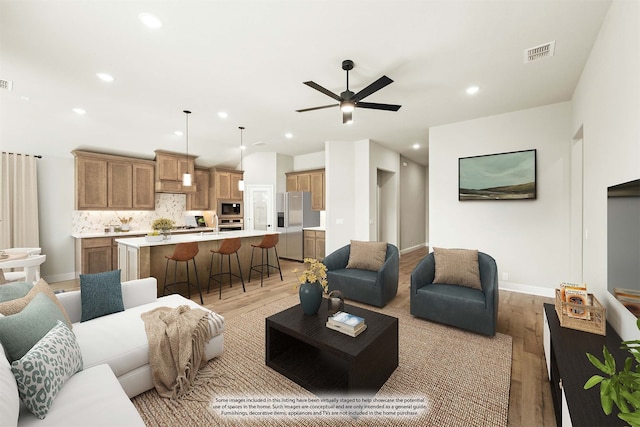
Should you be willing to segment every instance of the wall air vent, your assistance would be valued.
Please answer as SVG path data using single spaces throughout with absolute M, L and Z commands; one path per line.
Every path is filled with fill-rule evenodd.
M 524 50 L 524 63 L 527 63 L 542 59 L 543 58 L 550 57 L 554 55 L 555 45 L 555 41 L 550 42 Z
M 13 86 L 13 82 L 9 80 L 0 79 L 0 89 L 5 90 L 11 91 Z

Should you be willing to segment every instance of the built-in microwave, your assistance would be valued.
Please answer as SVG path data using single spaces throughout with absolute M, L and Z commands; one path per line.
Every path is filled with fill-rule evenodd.
M 242 202 L 238 201 L 218 200 L 218 206 L 217 213 L 219 217 L 243 217 L 243 209 Z

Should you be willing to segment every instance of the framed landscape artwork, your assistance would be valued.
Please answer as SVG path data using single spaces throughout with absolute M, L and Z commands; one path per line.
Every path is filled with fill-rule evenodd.
M 537 195 L 536 178 L 536 149 L 529 150 L 469 157 L 459 158 L 459 200 L 513 200 L 536 199 Z

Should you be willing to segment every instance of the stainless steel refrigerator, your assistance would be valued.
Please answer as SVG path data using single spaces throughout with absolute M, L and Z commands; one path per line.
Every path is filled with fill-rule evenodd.
M 304 245 L 303 228 L 310 227 L 315 227 L 320 225 L 320 212 L 312 210 L 311 205 L 311 193 L 307 192 L 288 192 L 286 193 L 278 193 L 277 198 L 277 202 L 278 224 L 277 231 L 281 233 L 279 237 L 279 243 L 277 247 L 279 257 L 284 258 L 301 261 L 303 260 L 303 249 Z

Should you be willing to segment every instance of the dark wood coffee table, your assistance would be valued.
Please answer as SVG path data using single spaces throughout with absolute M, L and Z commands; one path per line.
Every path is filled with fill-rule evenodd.
M 398 319 L 390 316 L 346 304 L 344 311 L 364 318 L 368 328 L 355 338 L 326 327 L 327 313 L 326 299 L 316 315 L 310 316 L 304 314 L 300 304 L 266 318 L 266 365 L 315 394 L 368 394 L 377 392 L 393 372 L 398 365 Z

